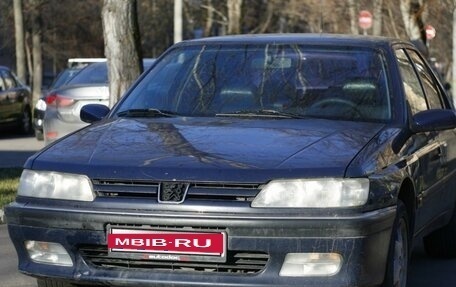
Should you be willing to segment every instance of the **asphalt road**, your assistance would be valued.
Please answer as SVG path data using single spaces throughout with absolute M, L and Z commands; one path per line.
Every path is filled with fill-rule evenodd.
M 0 168 L 15 167 L 20 167 L 24 164 L 28 157 L 32 155 L 37 151 L 44 147 L 43 141 L 38 141 L 32 136 L 24 137 L 26 136 L 18 136 L 10 135 L 6 133 L 2 132 L 0 135 Z
M 17 256 L 8 235 L 7 229 L 5 224 L 0 225 L 0 286 L 5 287 L 36 287 L 36 280 L 33 278 L 22 274 L 17 271 Z
M 45 146 L 42 141 L 38 141 L 32 136 L 17 136 L 4 132 L 0 133 L 0 168 L 18 167 L 22 167 L 28 157 L 32 155 Z M 5 287 L 36 287 L 36 281 L 34 278 L 20 274 L 17 270 L 17 256 L 8 235 L 6 225 L 0 225 L 0 286 Z
M 421 245 L 418 245 L 413 252 L 411 264 L 409 272 L 408 287 L 427 287 L 431 286 L 448 287 L 452 287 L 456 286 L 456 259 L 446 260 L 433 259 L 426 256 Z M 17 257 L 12 244 L 8 236 L 6 225 L 0 225 L 0 287 L 37 287 L 33 278 L 20 274 L 17 270 Z M 0 135 L 0 167 L 21 167 L 28 157 L 43 147 L 43 142 L 38 142 L 32 137 L 19 137 Z

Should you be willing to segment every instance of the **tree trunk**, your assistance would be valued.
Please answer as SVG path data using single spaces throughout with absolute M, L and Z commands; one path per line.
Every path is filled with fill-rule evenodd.
M 143 69 L 141 52 L 140 47 L 140 37 L 137 17 L 136 4 L 136 0 L 125 0 L 121 1 L 113 0 L 104 0 L 102 11 L 102 18 L 105 47 L 105 54 L 107 59 L 110 97 L 109 104 L 111 108 L 119 99 L 122 95 L 137 78 L 141 73 Z
M 358 23 L 358 1 L 356 0 L 348 0 L 348 5 L 350 17 L 350 28 L 351 34 L 357 35 L 359 34 Z
M 265 22 L 260 26 L 259 33 L 265 33 L 268 29 L 272 21 L 272 20 L 274 13 L 274 9 L 276 8 L 275 1 L 270 0 L 267 4 L 267 14 Z M 283 28 L 282 26 L 279 28 Z
M 453 103 L 455 103 L 456 104 L 455 96 L 456 98 L 456 0 L 454 0 L 453 3 L 453 13 L 452 34 L 452 83 L 451 81 L 452 91 Z
M 43 76 L 42 61 L 42 45 L 41 41 L 42 37 L 42 22 L 40 10 L 41 0 L 31 0 L 32 14 L 32 52 L 33 66 L 32 89 L 32 94 L 33 102 L 37 102 L 41 95 L 42 81 Z
M 25 45 L 24 28 L 23 19 L 22 4 L 22 0 L 13 0 L 14 14 L 15 38 L 16 62 L 16 73 L 19 79 L 24 83 L 26 83 L 26 66 Z
M 415 10 L 413 6 L 420 5 L 413 0 L 401 0 L 400 3 L 400 8 L 402 17 L 404 22 L 405 30 L 408 36 L 411 40 L 423 40 L 421 36 L 420 28 L 418 23 L 419 15 L 415 14 L 417 13 L 416 8 Z
M 32 55 L 30 41 L 31 36 L 30 32 L 27 31 L 25 34 L 25 43 L 26 59 L 28 75 L 27 82 L 32 84 L 33 82 L 33 77 L 32 79 L 33 74 Z
M 227 0 L 228 20 L 228 34 L 240 34 L 241 32 L 241 12 L 242 0 Z
M 213 23 L 214 21 L 214 10 L 212 2 L 212 0 L 207 0 L 207 15 L 204 32 L 204 35 L 207 37 L 211 35 Z
M 390 20 L 394 19 L 394 15 L 391 7 L 392 5 L 391 1 L 388 1 L 387 4 L 388 16 Z M 393 32 L 393 36 L 397 38 L 400 38 L 400 36 L 399 32 L 398 32 L 395 24 L 391 25 Z
M 382 35 L 382 12 L 383 0 L 374 0 L 373 17 L 373 34 L 374 36 L 378 36 Z
M 214 7 L 214 3 L 210 0 L 206 0 L 208 5 L 201 5 L 200 7 L 208 10 L 208 18 L 206 24 L 205 33 L 207 33 L 209 28 L 210 29 L 212 30 L 208 32 L 211 33 L 214 28 L 215 35 L 221 36 L 226 34 L 226 27 L 228 24 L 228 20 L 225 14 L 218 10 Z M 214 16 L 216 16 L 220 18 L 220 20 L 216 20 L 215 21 Z
M 177 43 L 182 41 L 183 29 L 183 18 L 182 14 L 183 8 L 183 0 L 174 0 L 174 43 Z

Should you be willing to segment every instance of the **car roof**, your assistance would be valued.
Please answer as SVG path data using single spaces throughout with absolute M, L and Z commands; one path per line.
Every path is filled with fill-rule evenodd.
M 85 69 L 89 67 L 106 66 L 108 65 L 108 62 L 106 61 L 102 62 L 96 62 L 88 64 L 88 65 L 83 67 L 82 69 Z M 154 58 L 143 58 L 143 65 L 147 65 L 149 66 L 155 62 L 157 60 Z
M 360 46 L 374 48 L 390 46 L 396 43 L 409 44 L 409 42 L 387 37 L 371 36 L 358 35 L 338 34 L 318 34 L 308 33 L 298 34 L 287 33 L 283 34 L 252 34 L 236 35 L 212 37 L 189 40 L 178 43 L 179 46 L 202 44 L 220 44 L 225 43 L 238 44 L 242 43 L 243 44 L 291 44 L 289 43 L 316 45 L 322 44 L 327 45 L 342 46 Z

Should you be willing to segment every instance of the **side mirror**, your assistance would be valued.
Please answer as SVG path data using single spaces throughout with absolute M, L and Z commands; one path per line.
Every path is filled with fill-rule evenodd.
M 80 113 L 80 118 L 82 121 L 87 123 L 91 123 L 99 121 L 105 117 L 110 111 L 110 110 L 107 106 L 100 104 L 89 104 L 82 107 Z
M 429 110 L 420 112 L 413 116 L 412 131 L 416 133 L 420 132 L 424 132 L 445 130 L 452 129 L 456 128 L 456 115 L 454 110 L 444 110 L 437 109 L 433 110 Z

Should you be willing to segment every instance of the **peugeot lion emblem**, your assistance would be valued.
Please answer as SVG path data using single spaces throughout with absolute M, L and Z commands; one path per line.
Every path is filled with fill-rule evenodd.
M 187 192 L 189 188 L 189 184 L 185 183 L 171 182 L 162 182 L 159 187 L 158 202 L 161 203 L 174 203 L 176 204 L 183 203 L 185 199 Z

